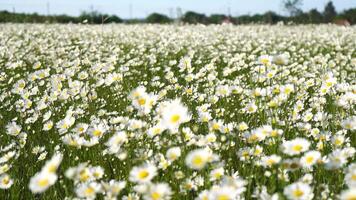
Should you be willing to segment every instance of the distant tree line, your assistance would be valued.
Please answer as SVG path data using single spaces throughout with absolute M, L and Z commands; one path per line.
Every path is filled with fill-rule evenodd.
M 96 11 L 88 12 L 83 12 L 77 17 L 65 15 L 40 15 L 36 13 L 32 14 L 17 13 L 13 13 L 6 11 L 0 11 L 0 23 L 8 22 L 19 23 L 87 23 L 92 24 L 115 23 L 158 23 L 163 24 L 175 22 L 194 24 L 220 24 L 226 22 L 226 23 L 241 24 L 275 24 L 279 22 L 301 24 L 339 23 L 342 22 L 342 23 L 346 22 L 350 24 L 356 24 L 356 8 L 347 9 L 337 14 L 335 7 L 331 1 L 324 8 L 323 12 L 319 12 L 317 9 L 313 9 L 307 12 L 303 12 L 299 7 L 301 3 L 301 0 L 284 0 L 284 8 L 291 14 L 288 16 L 283 16 L 271 11 L 269 11 L 263 14 L 247 15 L 243 15 L 236 17 L 229 16 L 222 14 L 213 14 L 209 16 L 199 13 L 191 11 L 186 12 L 185 14 L 178 19 L 172 19 L 165 15 L 157 13 L 153 13 L 144 19 L 122 19 L 115 15 L 109 15 L 100 13 Z
M 93 24 L 112 23 L 121 23 L 124 21 L 116 15 L 112 15 L 102 14 L 96 11 L 90 12 L 83 12 L 77 17 L 65 15 L 40 15 L 36 13 L 31 14 L 19 13 L 13 13 L 6 11 L 0 11 L 0 23 L 8 22 L 19 23 L 89 23 Z

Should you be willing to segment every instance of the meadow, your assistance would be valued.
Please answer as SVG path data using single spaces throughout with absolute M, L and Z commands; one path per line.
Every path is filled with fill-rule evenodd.
M 356 26 L 344 27 L 333 25 L 306 25 L 302 26 L 276 25 L 252 25 L 244 26 L 222 25 L 95 25 L 1 24 L 0 30 L 0 199 L 54 199 L 193 200 L 231 200 L 254 199 L 269 200 L 356 199 L 356 117 L 355 113 L 356 93 Z

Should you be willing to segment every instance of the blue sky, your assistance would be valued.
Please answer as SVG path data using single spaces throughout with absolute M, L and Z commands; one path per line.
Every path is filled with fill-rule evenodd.
M 29 13 L 36 12 L 41 14 L 45 14 L 49 11 L 50 14 L 58 14 L 79 15 L 81 11 L 93 9 L 103 13 L 115 14 L 123 18 L 130 18 L 128 17 L 140 18 L 144 17 L 153 12 L 157 12 L 174 16 L 178 7 L 180 7 L 183 12 L 190 10 L 207 14 L 217 13 L 228 14 L 230 6 L 230 13 L 234 16 L 245 14 L 263 13 L 269 10 L 275 11 L 280 14 L 285 14 L 281 4 L 282 0 L 0 0 L 0 10 L 4 10 Z M 304 11 L 316 8 L 321 11 L 329 0 L 304 0 L 302 8 Z M 356 7 L 356 0 L 333 0 L 334 5 L 338 11 L 353 7 Z

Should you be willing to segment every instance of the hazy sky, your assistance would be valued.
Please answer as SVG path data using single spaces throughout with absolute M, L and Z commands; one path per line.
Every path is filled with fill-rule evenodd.
M 230 13 L 234 16 L 245 14 L 263 13 L 269 10 L 275 11 L 280 14 L 285 14 L 281 4 L 282 0 L 0 0 L 0 10 L 4 10 L 29 13 L 36 12 L 42 14 L 58 14 L 79 15 L 81 11 L 93 9 L 103 13 L 115 14 L 123 18 L 128 18 L 132 17 L 137 18 L 142 18 L 153 12 L 157 12 L 169 15 L 170 16 L 175 16 L 176 14 L 177 7 L 180 7 L 183 12 L 190 10 L 207 14 L 217 13 L 228 14 L 230 9 Z M 302 8 L 304 11 L 316 8 L 321 11 L 329 0 L 304 0 Z M 356 7 L 356 0 L 333 0 L 334 5 L 338 11 L 353 7 Z

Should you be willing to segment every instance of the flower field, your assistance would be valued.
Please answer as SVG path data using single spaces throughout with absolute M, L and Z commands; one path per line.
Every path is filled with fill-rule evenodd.
M 0 32 L 0 199 L 54 199 L 195 200 L 238 200 L 242 199 L 283 200 L 339 199 L 356 200 L 356 105 L 356 27 L 343 27 L 331 25 L 287 26 L 280 25 L 272 26 L 254 25 L 248 26 L 216 25 L 212 26 L 136 25 L 29 25 L 1 24 Z

